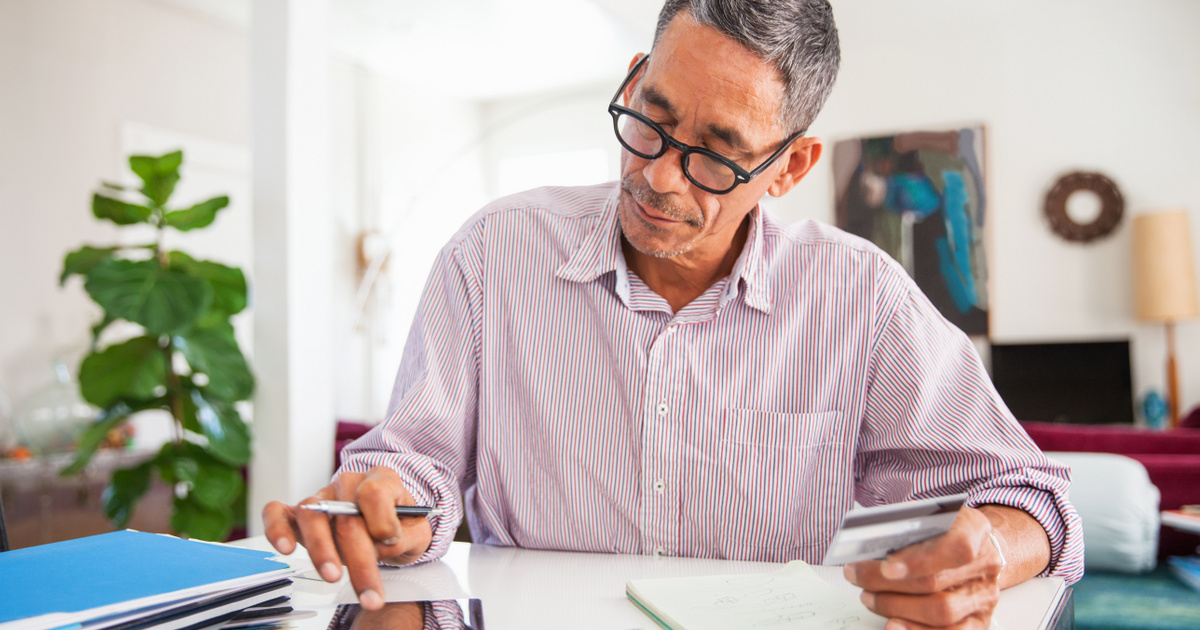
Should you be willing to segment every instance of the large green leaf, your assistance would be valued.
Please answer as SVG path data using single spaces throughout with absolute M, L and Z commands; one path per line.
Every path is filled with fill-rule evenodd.
M 89 402 L 100 407 L 107 407 L 119 398 L 148 399 L 155 397 L 157 388 L 164 385 L 168 367 L 166 358 L 156 337 L 142 336 L 109 347 L 102 351 L 88 355 L 81 364 L 79 376 L 81 395 Z
M 108 219 L 120 225 L 127 225 L 147 222 L 153 211 L 148 207 L 129 203 L 97 193 L 93 195 L 92 207 L 94 216 L 101 219 Z
M 158 469 L 160 477 L 169 485 L 174 485 L 178 483 L 194 484 L 200 468 L 200 464 L 196 460 L 186 449 L 186 443 L 180 444 L 169 442 L 161 448 L 159 454 L 155 457 L 154 462 Z
M 251 454 L 251 436 L 249 428 L 243 420 L 233 404 L 206 395 L 204 388 L 189 388 L 184 400 L 184 428 L 203 435 L 208 441 L 208 452 L 225 463 L 236 466 L 244 465 L 249 461 Z
M 207 396 L 229 402 L 249 399 L 254 390 L 254 378 L 246 361 L 237 344 L 232 326 L 227 323 L 212 327 L 194 328 L 182 335 L 173 338 L 176 347 L 188 361 L 194 371 L 204 373 L 209 380 L 205 390 Z
M 177 151 L 160 156 L 150 156 L 136 155 L 130 157 L 130 167 L 143 181 L 142 193 L 159 207 L 165 205 L 172 193 L 179 178 L 178 170 L 182 162 L 182 151 Z
M 89 425 L 79 440 L 72 463 L 60 471 L 60 476 L 68 476 L 76 474 L 86 466 L 97 449 L 110 431 L 118 426 L 134 412 L 164 406 L 166 401 L 162 398 L 142 401 L 118 401 L 105 410 L 98 418 Z
M 101 263 L 88 273 L 85 288 L 95 301 L 110 314 L 141 325 L 152 333 L 174 334 L 186 330 L 208 309 L 214 292 L 208 283 L 179 269 L 160 267 L 156 260 L 134 261 L 113 259 Z
M 205 260 L 196 260 L 181 251 L 171 251 L 168 255 L 169 265 L 186 271 L 192 275 L 200 277 L 208 281 L 213 290 L 212 308 L 228 317 L 241 311 L 247 306 L 247 285 L 244 273 L 240 269 Z
M 190 495 L 183 498 L 177 497 L 174 502 L 174 511 L 171 518 L 171 526 L 177 532 L 188 537 L 202 540 L 217 541 L 224 541 L 228 536 L 233 524 L 233 512 L 230 507 L 212 508 L 203 505 Z
M 207 462 L 200 460 L 200 468 L 190 494 L 197 502 L 206 507 L 215 509 L 220 508 L 230 509 L 241 496 L 245 486 L 238 468 L 213 459 Z
M 194 205 L 190 208 L 168 212 L 164 216 L 165 223 L 170 226 L 183 231 L 207 227 L 215 220 L 218 211 L 228 206 L 230 199 L 226 196 L 219 196 Z
M 152 461 L 147 461 L 133 468 L 115 470 L 110 484 L 105 490 L 102 496 L 105 514 L 119 530 L 125 527 L 138 500 L 148 489 L 151 481 Z
M 113 253 L 119 248 L 114 247 L 98 248 L 85 245 L 78 249 L 67 254 L 64 260 L 64 266 L 59 278 L 60 286 L 64 284 L 69 276 L 75 274 L 85 275 L 92 269 L 101 263 L 111 258 Z

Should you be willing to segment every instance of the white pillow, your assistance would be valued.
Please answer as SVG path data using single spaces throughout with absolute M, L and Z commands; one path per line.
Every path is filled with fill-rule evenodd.
M 1140 573 L 1155 569 L 1158 541 L 1160 491 L 1151 483 L 1144 466 L 1136 460 L 1122 455 L 1107 453 L 1047 452 L 1047 456 L 1071 467 L 1073 474 L 1069 497 L 1082 519 L 1085 548 L 1085 569 L 1129 573 Z

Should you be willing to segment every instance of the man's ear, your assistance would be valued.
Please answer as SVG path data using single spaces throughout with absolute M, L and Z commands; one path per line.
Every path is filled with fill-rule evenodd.
M 802 137 L 793 142 L 793 146 L 787 153 L 785 166 L 779 173 L 766 192 L 774 197 L 780 197 L 786 194 L 800 182 L 811 170 L 814 165 L 818 162 L 823 150 L 823 141 L 816 137 Z

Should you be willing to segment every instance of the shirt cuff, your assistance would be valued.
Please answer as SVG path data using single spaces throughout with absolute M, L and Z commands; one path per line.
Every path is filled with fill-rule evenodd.
M 1046 532 L 1050 545 L 1050 563 L 1037 577 L 1055 576 L 1064 578 L 1068 584 L 1073 584 L 1083 576 L 1083 538 L 1080 518 L 1074 508 L 1066 499 L 1066 492 L 1070 482 L 1060 477 L 1037 469 L 1026 469 L 1018 473 L 1005 475 L 992 479 L 970 491 L 967 506 L 974 507 L 986 504 L 998 504 L 1022 510 L 1034 518 Z
M 429 516 L 432 532 L 432 541 L 425 553 L 411 564 L 418 564 L 441 558 L 448 551 L 463 516 L 462 502 L 454 482 L 447 483 L 443 474 L 428 458 L 412 455 L 377 452 L 364 452 L 346 455 L 338 472 L 355 472 L 364 473 L 375 466 L 385 466 L 395 471 L 402 483 L 414 498 L 416 504 L 440 508 L 442 513 L 436 516 Z

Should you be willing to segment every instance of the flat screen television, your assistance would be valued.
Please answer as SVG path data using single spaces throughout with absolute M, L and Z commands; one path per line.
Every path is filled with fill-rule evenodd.
M 1018 420 L 1083 424 L 1133 424 L 1134 414 L 1129 341 L 1022 344 L 992 344 L 991 349 L 992 378 L 998 392 Z

